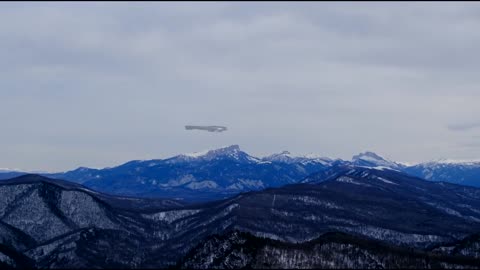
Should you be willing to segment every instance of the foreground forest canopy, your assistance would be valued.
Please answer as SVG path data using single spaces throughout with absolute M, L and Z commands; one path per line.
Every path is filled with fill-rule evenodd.
M 300 183 L 243 193 L 224 200 L 189 204 L 179 200 L 123 197 L 98 193 L 75 183 L 47 178 L 37 175 L 27 175 L 0 182 L 0 193 L 3 199 L 0 203 L 1 262 L 5 265 L 16 267 L 61 268 L 117 267 L 138 268 L 180 267 L 191 268 L 312 268 L 374 268 L 381 267 L 474 268 L 479 267 L 480 189 L 447 183 L 426 181 L 394 170 L 369 168 L 349 165 L 339 165 L 311 175 Z

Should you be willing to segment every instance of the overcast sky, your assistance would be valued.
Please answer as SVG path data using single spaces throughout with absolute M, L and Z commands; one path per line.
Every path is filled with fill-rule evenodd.
M 314 153 L 347 159 L 361 151 L 369 150 L 394 160 L 414 162 L 443 158 L 467 159 L 480 157 L 480 3 L 406 3 L 349 3 L 345 2 L 263 3 L 220 2 L 188 3 L 106 3 L 28 3 L 0 3 L 0 167 L 53 171 L 70 169 L 80 166 L 99 167 L 112 166 L 134 159 L 163 158 L 180 153 L 193 152 L 237 143 L 248 153 L 258 156 L 288 150 L 294 154 Z M 184 125 L 212 125 L 227 126 L 229 130 L 219 133 L 185 130 Z

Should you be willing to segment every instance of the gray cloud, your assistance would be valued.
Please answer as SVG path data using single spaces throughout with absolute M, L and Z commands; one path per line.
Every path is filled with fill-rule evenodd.
M 469 148 L 479 148 L 480 146 L 480 142 L 478 141 L 470 141 L 472 142 L 460 143 L 459 145 L 460 147 Z
M 179 3 L 168 2 L 114 3 L 0 3 L 0 121 L 2 125 L 0 167 L 16 167 L 35 170 L 63 170 L 81 165 L 97 167 L 109 166 L 133 159 L 160 158 L 184 152 L 192 152 L 236 143 L 256 156 L 287 149 L 294 154 L 313 152 L 333 157 L 348 158 L 369 148 L 392 159 L 416 162 L 445 156 L 453 158 L 474 157 L 479 149 L 454 147 L 475 129 L 466 129 L 462 132 L 446 132 L 446 123 L 470 123 L 474 115 L 480 115 L 478 80 L 480 36 L 480 4 L 467 2 L 431 3 L 354 3 L 350 2 L 252 3 L 241 2 Z M 217 137 L 204 132 L 185 132 L 177 123 L 200 123 L 206 119 L 213 123 L 228 123 L 236 128 Z
M 475 148 L 479 148 L 480 147 L 480 143 L 473 142 L 471 143 L 464 144 L 464 146 L 469 147 Z
M 227 127 L 221 126 L 196 126 L 188 125 L 184 127 L 186 128 L 184 129 L 189 130 L 199 130 L 211 132 L 223 132 L 227 130 Z
M 457 123 L 448 125 L 448 129 L 454 131 L 467 131 L 473 129 L 480 128 L 480 122 L 471 122 L 469 123 Z

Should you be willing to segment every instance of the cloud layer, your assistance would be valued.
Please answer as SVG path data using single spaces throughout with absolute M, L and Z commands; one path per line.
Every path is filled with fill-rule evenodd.
M 466 123 L 458 122 L 460 123 L 451 124 L 447 127 L 451 130 L 454 131 L 467 131 L 473 129 L 480 128 L 480 122 L 472 122 Z
M 308 3 L 213 3 L 106 3 L 0 3 L 0 120 L 2 124 L 0 167 L 58 170 L 81 166 L 110 166 L 131 159 L 159 158 L 183 152 L 192 152 L 236 143 L 252 154 L 261 155 L 286 149 L 295 154 L 312 152 L 346 159 L 361 151 L 371 150 L 395 160 L 418 161 L 442 157 L 459 158 L 478 158 L 478 149 L 458 146 L 469 142 L 479 130 L 463 128 L 463 132 L 453 132 L 460 123 L 478 123 L 480 95 L 478 73 L 480 66 L 480 4 L 467 2 L 429 3 Z M 224 123 L 235 128 L 220 137 L 208 132 L 202 133 L 185 132 L 183 124 L 207 122 Z

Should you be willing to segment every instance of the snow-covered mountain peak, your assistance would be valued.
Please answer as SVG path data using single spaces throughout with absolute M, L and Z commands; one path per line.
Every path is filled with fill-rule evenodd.
M 18 169 L 2 168 L 0 168 L 0 172 L 4 173 L 5 172 L 19 172 L 22 170 Z
M 245 161 L 253 161 L 258 163 L 259 159 L 250 156 L 246 153 L 242 151 L 238 145 L 232 145 L 212 150 L 209 150 L 198 152 L 183 154 L 175 157 L 172 159 L 179 160 L 189 161 L 198 160 L 203 160 L 208 161 L 213 160 L 219 158 L 224 158 Z
M 387 161 L 382 157 L 373 152 L 367 151 L 365 152 L 361 153 L 352 157 L 352 161 L 359 160 L 359 159 L 363 160 L 372 161 Z
M 325 165 L 331 163 L 332 161 L 331 159 L 314 154 L 310 154 L 301 156 L 297 156 L 293 155 L 288 151 L 282 151 L 282 152 L 270 155 L 263 158 L 262 159 L 262 160 L 271 162 L 288 163 L 290 164 L 295 163 L 300 163 L 304 164 L 309 163 L 320 163 Z
M 271 155 L 264 157 L 263 160 L 268 161 L 275 162 L 279 162 L 288 163 L 292 161 L 295 157 L 291 155 L 292 154 L 288 151 L 283 151 L 279 153 L 275 153 Z
M 234 155 L 239 153 L 242 152 L 239 146 L 240 145 L 232 145 L 224 147 L 221 148 L 208 151 L 208 153 L 213 153 L 217 155 Z
M 196 158 L 203 157 L 207 155 L 224 155 L 233 154 L 237 153 L 241 151 L 239 146 L 237 145 L 230 145 L 232 146 L 228 146 L 216 149 L 190 153 L 183 154 L 179 155 L 181 156 Z
M 311 159 L 318 159 L 333 160 L 330 158 L 326 157 L 313 153 L 309 153 L 303 156 L 303 157 Z
M 480 165 L 480 159 L 473 159 L 467 160 L 469 159 L 450 159 L 443 158 L 436 160 L 429 163 L 445 164 L 458 165 Z
M 380 156 L 373 152 L 367 151 L 366 152 L 355 155 L 352 158 L 352 162 L 353 164 L 358 166 L 375 167 L 385 167 L 394 169 L 398 169 L 404 166 L 402 165 L 384 158 Z

